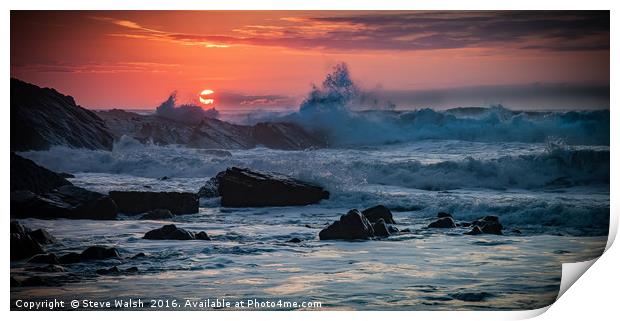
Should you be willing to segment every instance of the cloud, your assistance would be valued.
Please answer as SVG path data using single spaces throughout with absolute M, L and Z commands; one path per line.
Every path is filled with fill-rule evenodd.
M 77 64 L 65 62 L 54 62 L 52 63 L 26 64 L 12 64 L 12 68 L 24 72 L 32 71 L 46 73 L 87 73 L 110 74 L 122 73 L 145 72 L 155 73 L 168 71 L 178 67 L 178 64 L 172 64 L 148 62 L 121 62 L 99 63 L 92 62 L 90 63 Z
M 233 29 L 227 35 L 181 33 L 147 28 L 134 21 L 101 17 L 95 19 L 114 24 L 125 29 L 126 32 L 112 34 L 118 36 L 165 41 L 187 45 L 198 45 L 213 48 L 222 48 L 238 45 L 271 46 L 298 49 L 323 49 L 337 51 L 376 50 L 390 50 L 407 51 L 445 49 L 498 47 L 531 50 L 560 51 L 578 51 L 609 50 L 609 11 L 482 11 L 478 12 L 460 11 L 442 12 L 376 12 L 345 15 L 306 17 L 284 17 L 278 20 L 270 20 L 265 24 L 246 25 Z

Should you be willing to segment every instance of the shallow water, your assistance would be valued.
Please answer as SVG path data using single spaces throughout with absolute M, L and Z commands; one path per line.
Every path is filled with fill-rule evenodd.
M 559 291 L 561 263 L 588 260 L 601 254 L 606 243 L 609 218 L 609 148 L 605 146 L 576 146 L 554 149 L 543 143 L 495 142 L 471 142 L 447 140 L 427 140 L 394 145 L 299 151 L 276 151 L 262 148 L 234 151 L 228 156 L 207 151 L 177 147 L 143 146 L 124 139 L 112 152 L 75 150 L 55 146 L 49 151 L 22 154 L 53 170 L 75 173 L 72 183 L 100 192 L 121 189 L 197 191 L 209 177 L 230 166 L 241 166 L 284 173 L 325 186 L 331 193 L 330 199 L 312 206 L 248 209 L 220 208 L 217 199 L 202 199 L 199 214 L 178 216 L 173 220 L 178 226 L 194 231 L 207 231 L 213 241 L 154 241 L 141 239 L 145 232 L 168 223 L 161 221 L 139 221 L 127 216 L 113 222 L 26 219 L 21 222 L 31 228 L 46 228 L 60 241 L 48 248 L 52 252 L 80 251 L 91 245 L 117 246 L 125 258 L 144 251 L 146 258 L 70 265 L 67 270 L 74 276 L 58 287 L 12 288 L 10 298 L 90 298 L 94 299 L 137 298 L 203 299 L 260 300 L 321 301 L 323 309 L 533 309 L 551 304 Z M 361 209 L 383 203 L 393 211 L 398 228 L 412 231 L 381 240 L 351 242 L 318 240 L 318 231 L 352 208 Z M 498 215 L 507 235 L 465 236 L 467 229 L 435 230 L 425 228 L 439 211 L 451 211 L 457 221 L 470 221 L 485 215 Z M 120 268 L 139 267 L 139 274 L 118 276 L 97 276 L 94 270 L 116 265 Z M 27 263 L 12 262 L 12 275 L 31 275 Z M 302 239 L 301 244 L 285 242 L 294 237 Z

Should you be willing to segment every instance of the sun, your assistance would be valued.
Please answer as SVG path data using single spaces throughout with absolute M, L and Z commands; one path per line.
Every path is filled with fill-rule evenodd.
M 216 102 L 215 101 L 213 94 L 216 93 L 212 90 L 210 89 L 206 89 L 202 91 L 199 96 L 199 100 L 202 104 L 207 105 L 212 105 Z

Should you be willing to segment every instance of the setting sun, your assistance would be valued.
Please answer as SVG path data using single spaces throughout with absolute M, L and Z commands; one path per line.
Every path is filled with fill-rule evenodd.
M 202 91 L 199 96 L 199 101 L 203 104 L 208 105 L 212 105 L 216 102 L 215 101 L 212 95 L 214 94 L 214 91 L 209 89 L 206 89 Z

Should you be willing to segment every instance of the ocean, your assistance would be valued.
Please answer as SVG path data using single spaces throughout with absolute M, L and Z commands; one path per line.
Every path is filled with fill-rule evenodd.
M 60 241 L 47 248 L 52 252 L 80 251 L 91 245 L 115 246 L 127 258 L 143 251 L 147 257 L 119 262 L 103 261 L 74 264 L 69 269 L 74 277 L 59 287 L 12 287 L 11 299 L 82 298 L 97 300 L 132 299 L 162 299 L 197 302 L 208 299 L 308 302 L 321 302 L 321 309 L 387 310 L 534 309 L 552 304 L 558 294 L 562 263 L 588 260 L 600 255 L 606 246 L 609 223 L 609 111 L 567 112 L 516 112 L 504 108 L 400 111 L 375 111 L 307 117 L 302 113 L 283 117 L 319 129 L 329 128 L 329 148 L 289 151 L 261 148 L 217 152 L 183 147 L 143 144 L 124 136 L 111 151 L 75 149 L 59 146 L 46 150 L 19 153 L 47 168 L 76 175 L 70 181 L 78 186 L 104 193 L 112 190 L 197 191 L 209 178 L 231 166 L 276 172 L 321 185 L 332 193 L 329 199 L 315 205 L 297 207 L 223 208 L 217 199 L 202 199 L 198 214 L 175 216 L 174 224 L 192 231 L 207 231 L 212 241 L 158 241 L 141 239 L 144 233 L 169 221 L 141 221 L 126 215 L 115 221 L 20 219 L 30 228 L 45 228 Z M 319 241 L 318 232 L 354 207 L 361 210 L 381 203 L 393 211 L 397 229 L 411 231 L 375 241 Z M 457 222 L 469 222 L 486 215 L 497 215 L 504 226 L 504 235 L 462 235 L 471 228 L 426 229 L 440 211 L 451 213 Z M 116 265 L 121 268 L 138 267 L 139 274 L 96 276 L 95 270 Z M 25 262 L 11 262 L 11 273 L 27 273 Z M 264 309 L 291 309 L 281 305 Z M 286 242 L 296 236 L 302 243 Z

